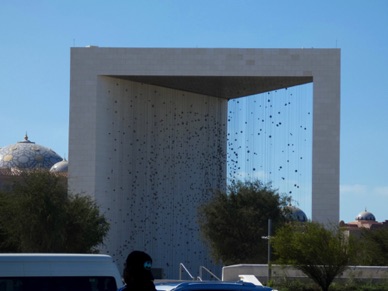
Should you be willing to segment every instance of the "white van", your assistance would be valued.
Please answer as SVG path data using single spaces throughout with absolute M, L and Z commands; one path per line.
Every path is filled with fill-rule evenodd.
M 123 286 L 123 282 L 117 267 L 110 256 L 98 254 L 8 254 L 4 253 L 0 255 L 0 291 L 55 290 L 68 291 L 114 291 Z

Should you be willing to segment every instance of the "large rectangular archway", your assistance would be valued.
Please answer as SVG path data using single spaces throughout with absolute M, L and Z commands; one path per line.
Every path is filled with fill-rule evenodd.
M 130 249 L 144 249 L 152 253 L 156 263 L 169 278 L 177 277 L 179 263 L 183 263 L 193 270 L 202 265 L 207 266 L 213 264 L 200 237 L 197 222 L 197 207 L 208 198 L 208 190 L 212 188 L 226 188 L 226 144 L 227 100 L 287 87 L 313 82 L 312 220 L 325 223 L 339 221 L 340 80 L 340 49 L 196 49 L 154 48 L 109 48 L 89 47 L 71 49 L 70 127 L 69 156 L 69 188 L 75 192 L 83 192 L 94 196 L 111 223 L 111 231 L 105 248 L 121 265 Z

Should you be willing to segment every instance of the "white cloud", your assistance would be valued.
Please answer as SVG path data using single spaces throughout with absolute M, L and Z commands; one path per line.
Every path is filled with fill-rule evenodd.
M 388 196 L 388 186 L 378 186 L 380 187 L 375 187 L 373 190 L 373 192 L 380 196 Z
M 388 186 L 383 186 L 369 187 L 365 185 L 357 184 L 351 184 L 347 185 L 340 185 L 340 193 L 342 194 L 349 195 L 347 194 L 354 195 L 366 195 L 369 197 L 384 196 L 388 196 Z
M 258 171 L 254 172 L 254 173 L 250 175 L 253 179 L 266 180 L 268 179 L 268 174 L 265 173 L 267 172 L 261 171 Z
M 357 184 L 353 184 L 351 185 L 340 185 L 340 193 L 343 194 L 355 194 L 360 195 L 369 193 L 366 185 Z

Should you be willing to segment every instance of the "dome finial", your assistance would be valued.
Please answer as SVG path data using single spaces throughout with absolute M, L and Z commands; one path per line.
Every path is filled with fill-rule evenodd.
M 26 141 L 28 141 L 28 137 L 27 130 L 24 137 L 25 142 Z

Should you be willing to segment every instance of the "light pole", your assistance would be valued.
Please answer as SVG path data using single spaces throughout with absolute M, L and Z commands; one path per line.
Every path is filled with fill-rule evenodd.
M 268 260 L 268 274 L 267 285 L 271 278 L 271 232 L 272 224 L 271 219 L 268 219 L 268 236 L 263 236 L 260 238 L 268 240 L 268 252 L 267 256 Z

